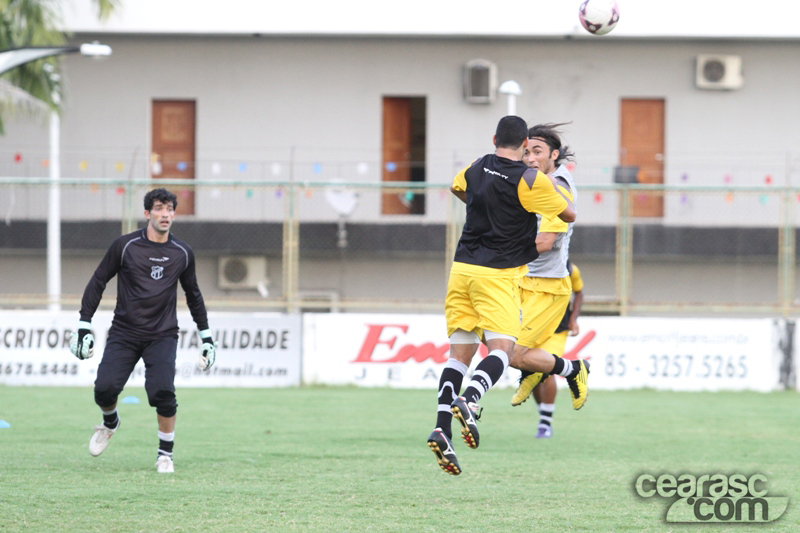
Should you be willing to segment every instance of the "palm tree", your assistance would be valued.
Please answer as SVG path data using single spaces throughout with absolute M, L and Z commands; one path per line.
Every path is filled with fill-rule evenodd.
M 66 42 L 66 35 L 61 28 L 62 17 L 59 8 L 59 0 L 0 0 L 0 50 L 30 46 L 63 46 Z M 5 73 L 0 79 L 0 133 L 4 133 L 3 117 L 15 110 L 39 112 L 42 106 L 35 103 L 36 100 L 42 102 L 50 109 L 59 111 L 61 88 L 60 59 L 57 55 L 21 65 Z M 99 20 L 106 20 L 119 6 L 121 0 L 92 0 L 97 10 Z

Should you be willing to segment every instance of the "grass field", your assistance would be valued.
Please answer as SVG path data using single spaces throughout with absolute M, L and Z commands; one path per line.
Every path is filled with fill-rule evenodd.
M 122 394 L 140 397 L 141 405 L 120 404 L 122 427 L 101 457 L 90 457 L 87 447 L 92 425 L 101 421 L 89 388 L 32 388 L 0 387 L 0 418 L 12 426 L 0 431 L 0 531 L 101 531 L 106 532 L 231 531 L 416 531 L 421 532 L 610 531 L 800 531 L 800 393 L 675 393 L 648 391 L 594 392 L 581 412 L 572 411 L 567 394 L 559 392 L 552 440 L 535 440 L 536 419 L 532 401 L 513 409 L 509 403 L 511 390 L 492 390 L 484 400 L 480 450 L 470 450 L 459 440 L 455 445 L 464 473 L 456 478 L 441 472 L 425 443 L 435 417 L 435 391 L 338 388 L 180 390 L 174 475 L 157 474 L 154 467 L 157 442 L 155 416 L 142 389 L 128 389 Z M 789 509 L 778 521 L 767 524 L 665 524 L 666 499 L 637 497 L 632 487 L 637 474 L 644 473 L 764 473 L 771 496 L 789 496 Z

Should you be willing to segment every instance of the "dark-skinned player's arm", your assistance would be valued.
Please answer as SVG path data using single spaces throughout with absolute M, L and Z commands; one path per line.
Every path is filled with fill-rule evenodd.
M 583 282 L 579 268 L 574 263 L 570 262 L 570 276 L 575 296 L 573 303 L 573 308 L 571 313 L 569 322 L 570 334 L 572 336 L 576 336 L 579 334 L 580 330 L 577 322 L 581 312 L 582 303 L 584 298 L 583 291 Z

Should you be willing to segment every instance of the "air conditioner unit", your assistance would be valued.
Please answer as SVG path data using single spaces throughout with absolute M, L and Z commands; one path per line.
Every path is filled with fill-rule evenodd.
M 265 286 L 267 281 L 267 261 L 265 257 L 253 256 L 220 256 L 218 263 L 218 287 L 221 289 L 251 289 Z
M 696 67 L 696 86 L 701 89 L 722 90 L 729 90 L 738 89 L 743 86 L 742 63 L 742 56 L 729 55 L 701 54 L 697 56 Z
M 496 99 L 497 81 L 497 66 L 493 63 L 487 60 L 479 59 L 469 61 L 465 64 L 463 77 L 464 93 L 465 100 L 470 103 L 487 104 L 491 103 Z

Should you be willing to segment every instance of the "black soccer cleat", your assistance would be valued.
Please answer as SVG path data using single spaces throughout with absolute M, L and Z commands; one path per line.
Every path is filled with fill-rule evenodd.
M 428 445 L 432 452 L 436 455 L 439 466 L 446 472 L 452 475 L 460 475 L 461 470 L 450 440 L 447 436 L 440 428 L 436 428 L 429 437 L 428 441 Z
M 477 421 L 480 417 L 482 409 L 478 403 L 467 403 L 464 397 L 458 397 L 451 405 L 451 411 L 453 415 L 462 424 L 462 437 L 467 445 L 471 448 L 476 449 L 479 445 L 479 434 L 477 426 Z

